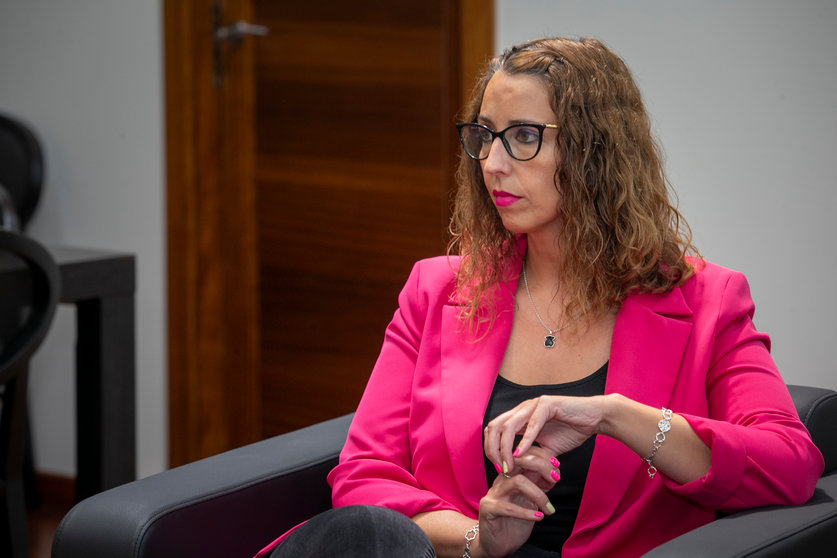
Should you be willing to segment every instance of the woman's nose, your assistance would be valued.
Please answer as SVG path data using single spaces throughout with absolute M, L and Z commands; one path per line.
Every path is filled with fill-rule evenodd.
M 483 171 L 491 173 L 502 172 L 508 165 L 509 156 L 501 139 L 502 138 L 496 137 L 493 141 L 489 149 L 488 156 L 483 162 Z

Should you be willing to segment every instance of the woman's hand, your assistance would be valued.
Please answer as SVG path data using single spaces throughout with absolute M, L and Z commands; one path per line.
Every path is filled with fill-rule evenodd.
M 479 542 L 481 554 L 491 557 L 508 555 L 524 544 L 530 535 L 535 523 L 555 511 L 546 494 L 560 478 L 559 463 L 553 454 L 542 448 L 532 447 L 528 452 L 520 454 L 515 462 L 515 468 L 505 476 L 502 472 L 502 466 L 498 467 L 498 475 L 485 497 L 480 501 L 479 514 L 480 531 Z
M 618 440 L 643 458 L 651 451 L 661 416 L 660 410 L 613 393 L 607 395 L 587 397 L 545 396 L 526 401 L 491 421 L 485 430 L 485 454 L 493 463 L 505 464 L 513 470 L 518 459 L 532 448 L 535 442 L 557 457 L 577 447 L 594 434 L 602 434 Z M 696 434 L 684 417 L 674 414 L 670 422 L 671 429 L 666 438 L 665 446 L 655 455 L 654 464 L 657 469 L 676 482 L 683 484 L 700 478 L 706 474 L 711 464 L 711 450 Z M 515 436 L 522 434 L 522 438 L 515 449 Z
M 534 442 L 553 456 L 559 456 L 579 446 L 590 437 L 598 432 L 603 421 L 605 400 L 604 396 L 586 397 L 543 396 L 524 402 L 491 421 L 485 430 L 484 447 L 486 456 L 494 463 L 505 464 L 510 468 L 517 467 L 520 459 L 537 446 L 532 446 Z M 515 437 L 522 434 L 522 438 L 515 449 Z

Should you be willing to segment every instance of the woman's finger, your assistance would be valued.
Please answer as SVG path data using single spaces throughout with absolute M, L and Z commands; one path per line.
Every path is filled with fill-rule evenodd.
M 537 446 L 532 446 L 524 453 L 519 454 L 515 459 L 514 466 L 510 474 L 523 473 L 543 491 L 549 491 L 560 478 L 560 462 L 556 456 L 548 450 Z
M 525 428 L 521 428 L 522 436 L 512 453 L 521 454 L 528 451 L 540 433 L 550 413 L 550 398 L 546 396 L 542 396 L 532 400 L 534 404 L 529 408 L 520 410 L 529 413 L 525 417 Z
M 540 431 L 543 423 L 545 414 L 543 398 L 536 398 L 524 402 L 513 409 L 495 419 L 497 424 L 488 426 L 495 426 L 499 431 L 499 450 L 501 462 L 508 464 L 510 470 L 514 468 L 514 459 L 529 449 Z M 519 438 L 522 433 L 524 438 Z
M 519 474 L 506 478 L 499 475 L 480 506 L 486 505 L 485 511 L 499 516 L 530 520 L 537 519 L 543 516 L 533 512 L 540 512 L 547 515 L 554 513 L 554 508 L 543 490 L 524 475 Z M 521 503 L 530 504 L 528 506 Z
M 503 473 L 508 474 L 513 467 L 513 456 L 516 433 L 525 426 L 526 407 L 532 405 L 532 401 L 527 401 L 500 415 L 490 422 L 484 431 L 484 450 L 486 455 Z

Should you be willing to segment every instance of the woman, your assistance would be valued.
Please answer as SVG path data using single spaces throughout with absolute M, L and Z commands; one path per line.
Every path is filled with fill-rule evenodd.
M 329 474 L 336 509 L 311 521 L 282 542 L 273 556 L 297 555 L 303 547 L 317 555 L 325 542 L 402 545 L 385 551 L 410 556 L 634 556 L 714 519 L 717 510 L 732 511 L 754 506 L 802 503 L 811 496 L 824 461 L 797 417 L 790 396 L 769 355 L 769 338 L 753 328 L 753 306 L 746 281 L 741 275 L 698 259 L 685 224 L 670 201 L 659 155 L 639 93 L 625 64 L 597 40 L 543 39 L 519 45 L 490 62 L 459 129 L 464 150 L 452 226 L 451 256 L 417 262 L 406 284 L 337 467 Z M 356 531 L 369 523 L 382 527 L 378 534 Z M 357 511 L 369 519 L 340 519 Z

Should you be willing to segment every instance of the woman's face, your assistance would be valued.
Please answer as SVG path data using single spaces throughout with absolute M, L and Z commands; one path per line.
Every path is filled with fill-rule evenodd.
M 506 229 L 512 232 L 532 234 L 548 233 L 556 237 L 560 231 L 558 208 L 560 194 L 555 183 L 558 155 L 555 147 L 557 129 L 545 128 L 541 149 L 532 160 L 519 161 L 511 157 L 504 147 L 499 137 L 494 139 L 487 158 L 480 162 L 486 187 L 500 215 Z M 556 124 L 556 117 L 551 108 L 547 89 L 544 83 L 534 76 L 522 74 L 510 75 L 500 71 L 491 78 L 485 90 L 477 121 L 498 132 L 513 124 L 529 123 L 534 124 Z

